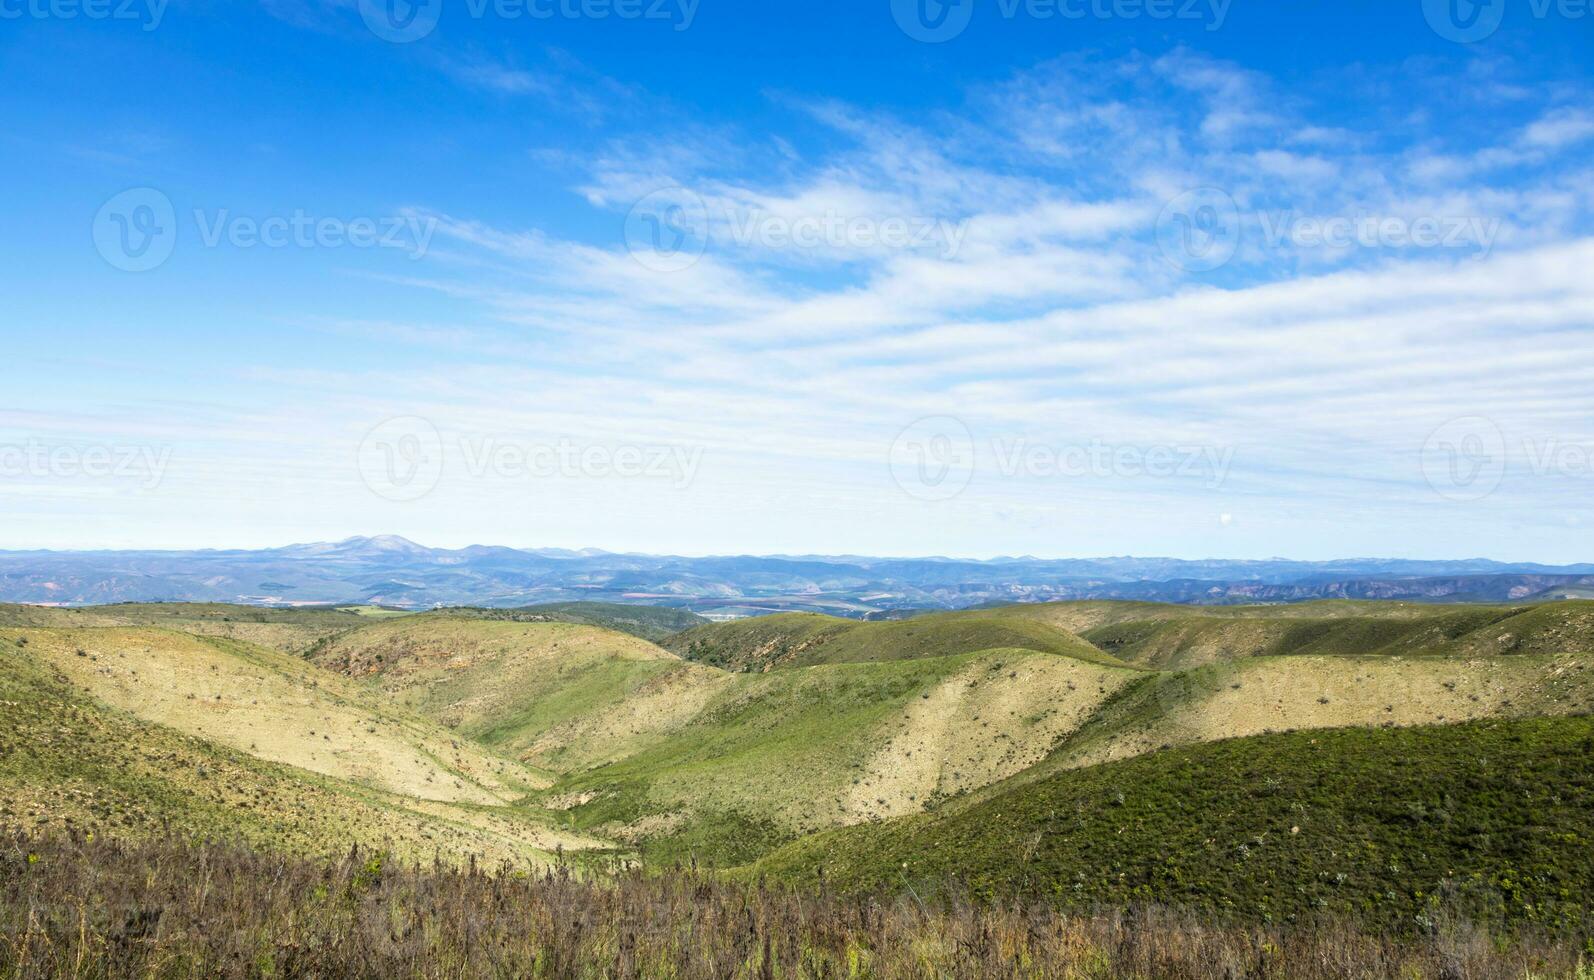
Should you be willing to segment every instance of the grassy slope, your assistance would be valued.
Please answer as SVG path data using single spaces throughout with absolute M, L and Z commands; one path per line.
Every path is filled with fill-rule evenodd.
M 1039 764 L 1016 778 L 1031 781 L 1068 769 L 1125 758 L 1174 746 L 1295 730 L 1349 726 L 1402 727 L 1501 717 L 1559 716 L 1594 711 L 1594 657 L 1570 655 L 1486 659 L 1447 657 L 1259 657 L 1176 672 L 1144 675 L 1123 689 Z
M 1029 617 L 1012 615 L 1003 609 L 925 615 L 902 621 L 862 622 L 814 614 L 782 614 L 707 625 L 680 633 L 664 642 L 666 647 L 690 659 L 738 671 L 764 670 L 768 668 L 947 656 L 997 648 L 1019 648 L 1052 653 L 1101 664 L 1121 666 L 1119 662 L 1064 629 Z
M 69 608 L 0 605 L 0 626 L 29 626 L 67 628 L 125 626 L 156 626 L 194 634 L 229 638 L 290 653 L 303 653 L 319 640 L 366 624 L 371 620 L 348 609 L 284 609 L 252 607 L 215 603 L 125 603 L 101 606 Z
M 235 840 L 289 852 L 328 855 L 346 853 L 351 842 L 390 847 L 406 859 L 429 860 L 435 855 L 460 862 L 472 855 L 545 864 L 554 847 L 583 848 L 600 844 L 557 828 L 536 812 L 423 802 L 256 758 L 245 752 L 135 717 L 93 698 L 37 651 L 39 643 L 18 648 L 10 638 L 0 649 L 0 824 L 36 830 L 67 828 L 120 836 L 165 835 Z
M 717 864 L 746 859 L 776 843 L 812 829 L 916 811 L 934 798 L 980 786 L 1033 764 L 1137 672 L 1026 650 L 1006 649 L 944 657 L 830 665 L 732 676 L 690 721 L 654 745 L 610 765 L 568 775 L 552 792 L 569 803 L 571 826 L 638 842 L 656 860 L 692 855 Z
M 1169 603 L 1117 600 L 1082 600 L 1011 605 L 998 608 L 1003 614 L 1036 619 L 1079 634 L 1101 627 L 1128 621 L 1157 621 L 1197 617 L 1218 620 L 1283 619 L 1326 619 L 1358 616 L 1378 618 L 1419 618 L 1432 615 L 1437 607 L 1413 603 L 1371 600 L 1317 600 L 1299 603 L 1222 606 L 1194 606 Z
M 607 762 L 633 751 L 690 718 L 724 674 L 684 661 L 645 641 L 622 633 L 582 625 L 462 619 L 444 613 L 379 622 L 321 644 L 311 656 L 318 664 L 362 681 L 399 705 L 438 720 L 467 737 L 540 766 L 561 770 Z
M 670 607 L 600 602 L 574 601 L 505 609 L 493 609 L 474 607 L 451 608 L 438 611 L 448 617 L 521 622 L 563 622 L 595 626 L 629 634 L 656 642 L 676 633 L 704 624 L 709 621 L 689 611 Z
M 316 662 L 351 675 L 408 709 L 441 720 L 464 735 L 564 775 L 543 798 L 566 811 L 570 826 L 645 844 L 654 855 L 732 847 L 738 857 L 813 828 L 916 811 L 929 799 L 984 785 L 1030 766 L 1089 717 L 1091 710 L 1139 672 L 1026 649 L 1005 649 L 908 660 L 823 665 L 758 674 L 734 674 L 682 659 L 633 637 L 581 626 L 470 620 L 439 614 L 378 623 L 321 645 Z
M 1594 720 L 1583 718 L 1484 722 L 1395 730 L 1348 729 L 1224 741 L 1069 772 L 980 801 L 949 805 L 943 812 L 823 833 L 797 842 L 758 862 L 757 871 L 788 880 L 815 882 L 821 869 L 829 886 L 845 890 L 923 890 L 957 878 L 982 898 L 1031 897 L 1079 907 L 1152 898 L 1262 920 L 1325 910 L 1410 928 L 1443 892 L 1515 919 L 1551 923 L 1585 921 L 1594 884 Z
M 1090 619 L 1102 620 L 1081 630 L 1084 638 L 1120 659 L 1160 669 L 1177 669 L 1242 657 L 1314 654 L 1339 655 L 1440 655 L 1485 656 L 1520 653 L 1559 653 L 1594 651 L 1594 603 L 1570 602 L 1520 607 L 1484 606 L 1463 608 L 1392 603 L 1371 610 L 1366 602 L 1326 602 L 1292 606 L 1240 607 L 1229 610 L 1186 610 L 1177 615 L 1170 606 L 1102 610 Z M 1056 614 L 1073 622 L 1090 612 L 1058 610 Z
M 916 812 L 929 802 L 963 793 L 987 795 L 1005 779 L 1023 780 L 1172 746 L 1298 728 L 1423 724 L 1499 715 L 1562 714 L 1594 705 L 1594 677 L 1577 657 L 1492 658 L 1293 656 L 1254 657 L 1187 671 L 1155 673 L 1127 669 L 1021 608 L 881 624 L 857 623 L 810 615 L 776 616 L 691 631 L 679 638 L 689 650 L 705 636 L 731 637 L 745 665 L 843 660 L 737 675 L 676 660 L 657 648 L 609 633 L 548 624 L 466 622 L 437 616 L 380 624 L 326 645 L 321 661 L 370 678 L 407 705 L 563 775 L 544 797 L 567 811 L 570 826 L 637 842 L 655 858 L 722 850 L 746 857 L 799 832 Z M 1295 606 L 1279 622 L 1285 631 L 1331 619 L 1359 630 L 1365 622 L 1431 621 L 1428 609 L 1390 608 L 1388 617 L 1368 617 L 1363 603 L 1323 603 L 1318 616 L 1303 616 Z M 1017 634 L 1033 646 L 933 655 L 934 651 Z M 1257 610 L 1225 610 L 1218 625 L 1266 623 Z M 1084 652 L 1081 660 L 1052 651 Z
M 0 648 L 16 650 L 50 667 L 89 695 L 142 718 L 278 762 L 419 799 L 491 805 L 507 802 L 547 783 L 545 776 L 485 751 L 412 714 L 391 709 L 357 685 L 297 658 L 228 640 L 195 637 L 167 630 L 131 628 L 0 630 Z

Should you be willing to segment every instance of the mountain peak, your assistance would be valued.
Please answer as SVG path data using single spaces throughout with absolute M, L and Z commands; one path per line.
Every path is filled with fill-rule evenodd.
M 385 534 L 372 536 L 354 536 L 336 543 L 336 549 L 345 552 L 378 553 L 392 554 L 396 553 L 419 554 L 429 553 L 431 549 L 398 535 Z

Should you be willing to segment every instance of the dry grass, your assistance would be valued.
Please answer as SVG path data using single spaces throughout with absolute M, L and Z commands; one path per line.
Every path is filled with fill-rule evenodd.
M 1070 918 L 1039 909 L 928 908 L 912 901 L 883 904 L 720 883 L 684 870 L 654 878 L 628 873 L 588 882 L 566 873 L 401 868 L 374 853 L 353 851 L 337 862 L 315 863 L 224 846 L 146 845 L 15 836 L 0 839 L 0 977 L 510 977 L 719 978 L 725 977 L 1178 978 L 1462 978 L 1589 977 L 1573 947 L 1532 939 L 1505 940 L 1453 922 L 1418 940 L 1371 936 L 1326 921 L 1295 928 L 1217 928 L 1165 909 Z
M 74 685 L 103 702 L 144 719 L 270 760 L 413 798 L 488 805 L 508 802 L 548 782 L 541 774 L 498 757 L 428 721 L 390 709 L 354 683 L 289 656 L 244 644 L 149 628 L 0 631 L 0 644 L 28 640 L 27 655 L 51 666 Z

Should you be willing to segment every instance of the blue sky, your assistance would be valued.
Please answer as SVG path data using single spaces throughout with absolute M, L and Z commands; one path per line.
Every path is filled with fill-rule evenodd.
M 490 543 L 683 553 L 768 552 L 1339 557 L 1353 555 L 1587 561 L 1594 541 L 1594 91 L 1594 13 L 1572 0 L 1388 0 L 1341 3 L 1101 0 L 764 4 L 698 0 L 232 0 L 0 0 L 0 158 L 5 359 L 0 375 L 0 548 L 256 546 L 394 532 L 434 545 Z

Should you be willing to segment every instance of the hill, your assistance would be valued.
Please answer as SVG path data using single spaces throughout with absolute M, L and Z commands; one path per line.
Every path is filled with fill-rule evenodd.
M 1027 779 L 1176 746 L 1296 729 L 1430 724 L 1481 718 L 1568 714 L 1594 707 L 1594 676 L 1581 656 L 1524 654 L 1508 657 L 1327 655 L 1249 656 L 1182 670 L 1151 670 L 1124 664 L 1038 616 L 1145 616 L 1146 607 L 1073 609 L 1065 605 L 922 616 L 902 623 L 862 623 L 812 615 L 777 616 L 699 627 L 665 641 L 703 657 L 749 668 L 732 672 L 686 660 L 630 636 L 564 624 L 495 622 L 432 614 L 374 623 L 322 645 L 316 662 L 359 678 L 396 703 L 555 775 L 539 799 L 562 812 L 571 829 L 632 842 L 653 858 L 694 853 L 709 861 L 750 856 L 814 829 L 910 814 L 949 796 L 986 794 L 1004 779 Z M 1328 604 L 1328 609 L 1276 611 L 1280 629 L 1382 621 L 1359 604 Z M 1273 609 L 1223 610 L 1206 628 L 1273 624 Z M 1429 606 L 1381 611 L 1394 623 L 1426 622 L 1438 613 Z M 984 649 L 1006 638 L 1028 645 Z
M 544 797 L 550 805 L 568 807 L 569 827 L 633 842 L 656 862 L 691 857 L 705 864 L 735 863 L 811 830 L 915 812 L 937 798 L 974 789 L 1023 770 L 1044 758 L 1051 747 L 1090 717 L 1099 704 L 1139 675 L 1134 671 L 1029 650 L 1007 649 L 918 659 L 820 665 L 755 673 L 724 674 L 696 713 L 643 749 L 607 765 L 567 772 Z
M 1096 706 L 1139 672 L 1034 650 L 1009 648 L 910 660 L 828 664 L 756 674 L 733 673 L 687 660 L 631 636 L 585 626 L 464 619 L 441 613 L 377 622 L 324 643 L 314 654 L 315 663 L 354 678 L 395 705 L 437 720 L 463 736 L 557 774 L 539 799 L 561 810 L 571 828 L 637 843 L 654 855 L 729 848 L 743 856 L 812 829 L 917 810 L 931 798 L 984 785 L 1039 761 L 1061 737 L 1084 722 Z
M 273 761 L 419 799 L 479 804 L 503 804 L 547 783 L 547 776 L 498 757 L 413 714 L 394 710 L 354 684 L 294 657 L 233 641 L 148 628 L 97 628 L 93 629 L 0 630 L 0 645 L 51 669 L 92 698 L 137 717 Z
M 913 891 L 922 897 L 961 887 L 987 902 L 1021 897 L 1079 909 L 1154 899 L 1237 919 L 1275 921 L 1322 912 L 1339 913 L 1413 932 L 1445 912 L 1464 910 L 1540 927 L 1588 927 L 1587 897 L 1594 885 L 1594 720 L 1585 717 L 1487 722 L 1393 730 L 1346 729 L 1229 740 L 1068 772 L 924 815 L 818 834 L 779 850 L 754 866 L 759 874 L 844 891 Z
M 1594 602 L 1563 602 L 1543 605 L 1462 607 L 1391 604 L 1371 609 L 1367 603 L 1319 603 L 1286 607 L 1249 607 L 1232 610 L 1197 610 L 1153 606 L 1102 611 L 1096 623 L 1081 629 L 1081 636 L 1114 656 L 1137 664 L 1165 669 L 1194 666 L 1237 657 L 1314 654 L 1404 656 L 1432 655 L 1487 656 L 1526 653 L 1558 653 L 1594 651 Z M 1068 621 L 1079 623 L 1083 610 L 1060 613 Z
M 496 620 L 516 622 L 562 622 L 590 625 L 626 633 L 656 642 L 681 631 L 705 624 L 709 621 L 689 611 L 670 607 L 600 602 L 565 602 L 544 604 L 508 609 L 493 609 L 477 607 L 452 607 L 436 611 L 452 618 Z
M 1449 657 L 1400 658 L 1300 656 L 1260 657 L 1147 676 L 1106 705 L 1047 759 L 1046 766 L 1077 766 L 1126 757 L 1175 745 L 1292 730 L 1356 725 L 1371 727 L 1424 725 L 1493 717 L 1557 716 L 1594 710 L 1594 661 L 1583 655 L 1523 656 L 1514 660 Z
M 228 839 L 267 849 L 321 855 L 347 853 L 351 841 L 390 849 L 406 859 L 463 861 L 476 857 L 548 864 L 557 848 L 576 850 L 606 845 L 561 829 L 537 811 L 423 799 L 382 789 L 383 778 L 363 784 L 257 756 L 258 747 L 236 748 L 226 743 L 221 725 L 195 735 L 112 706 L 90 694 L 81 671 L 65 672 L 53 636 L 6 631 L 0 639 L 0 825 L 40 832 L 69 830 L 103 836 Z M 80 659 L 71 648 L 64 664 L 103 655 L 112 647 L 107 636 L 84 646 L 102 651 Z M 146 677 L 161 673 L 147 667 L 160 648 L 152 645 L 142 662 Z M 142 635 L 153 642 L 164 635 Z
M 388 702 L 434 719 L 461 735 L 503 753 L 559 770 L 615 759 L 692 715 L 719 679 L 719 672 L 689 663 L 635 636 L 586 625 L 457 617 L 445 612 L 381 621 L 321 643 L 310 655 L 314 663 L 357 680 Z
M 1070 632 L 1032 616 L 1015 614 L 1008 608 L 968 612 L 928 614 L 901 621 L 863 622 L 807 613 L 781 614 L 705 625 L 673 635 L 663 645 L 689 659 L 737 671 L 767 670 L 776 667 L 881 661 L 954 655 L 990 649 L 1011 648 L 1046 652 L 1110 666 L 1124 665 Z
M 70 608 L 0 605 L 0 626 L 82 627 L 157 626 L 191 634 L 224 637 L 291 653 L 302 653 L 323 638 L 365 625 L 370 619 L 350 609 L 332 607 L 281 609 L 210 603 L 123 603 L 114 605 Z
M 698 626 L 663 641 L 701 659 L 689 659 L 637 636 L 585 623 L 547 621 L 550 615 L 597 615 L 608 610 L 462 610 L 375 616 L 353 611 L 244 610 L 159 604 L 80 611 L 18 607 L 1 610 L 0 649 L 95 719 L 116 718 L 116 738 L 75 734 L 97 767 L 83 785 L 151 812 L 174 813 L 190 771 L 225 769 L 248 792 L 225 805 L 269 798 L 293 820 L 253 824 L 260 840 L 330 841 L 346 823 L 308 822 L 293 794 L 334 815 L 358 813 L 413 852 L 430 840 L 544 860 L 550 842 L 591 855 L 637 854 L 655 866 L 681 859 L 709 866 L 747 864 L 811 834 L 931 813 L 937 820 L 1100 767 L 1201 749 L 1214 743 L 1359 726 L 1370 731 L 1578 715 L 1594 710 L 1594 656 L 1580 651 L 1591 603 L 1467 608 L 1336 602 L 1284 607 L 1185 608 L 1143 603 L 1033 604 L 870 623 L 803 614 Z M 73 757 L 57 752 L 13 779 L 45 813 L 94 814 L 55 794 L 52 772 L 75 773 Z M 211 631 L 238 626 L 323 630 L 302 657 Z M 155 774 L 136 753 L 145 728 L 184 742 L 171 773 Z M 39 719 L 13 704 L 7 718 L 36 740 L 49 738 Z M 111 779 L 118 752 L 140 777 L 138 792 Z M 200 808 L 184 826 L 222 828 L 220 805 Z

